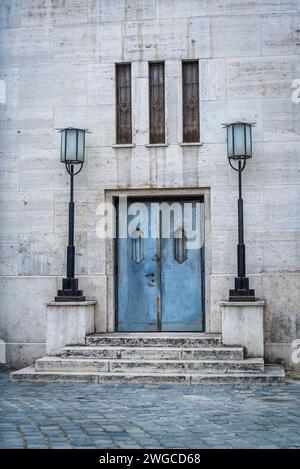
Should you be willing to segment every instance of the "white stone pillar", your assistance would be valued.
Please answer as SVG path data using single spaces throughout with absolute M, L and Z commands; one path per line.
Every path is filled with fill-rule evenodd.
M 220 305 L 222 316 L 222 341 L 224 345 L 237 346 L 243 346 L 246 351 L 246 357 L 264 358 L 264 318 L 265 300 L 257 300 L 252 302 L 237 302 L 221 301 Z
M 46 305 L 46 351 L 48 355 L 55 355 L 59 353 L 65 345 L 74 345 L 85 344 L 85 336 L 94 332 L 95 318 L 95 307 L 96 301 L 84 301 L 80 302 L 51 302 Z

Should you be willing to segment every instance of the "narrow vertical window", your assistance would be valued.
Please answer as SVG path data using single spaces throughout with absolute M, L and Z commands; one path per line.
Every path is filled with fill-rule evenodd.
M 164 63 L 161 62 L 157 63 L 149 63 L 149 108 L 150 134 L 149 138 L 150 144 L 154 144 L 165 143 L 165 94 Z
M 198 61 L 183 61 L 182 66 L 182 75 L 183 97 L 183 142 L 199 142 L 200 138 L 199 123 L 199 72 Z
M 117 144 L 128 144 L 132 143 L 132 121 L 131 98 L 131 64 L 117 64 L 116 67 L 116 117 L 117 121 L 116 126 Z

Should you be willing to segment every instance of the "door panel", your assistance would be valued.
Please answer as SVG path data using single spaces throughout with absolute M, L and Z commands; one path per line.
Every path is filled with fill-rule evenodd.
M 118 280 L 118 331 L 157 331 L 157 299 L 159 295 L 157 277 L 157 263 L 156 259 L 157 247 L 157 239 L 152 239 L 148 236 L 149 232 L 145 233 L 141 229 L 133 232 L 134 237 L 122 238 L 118 239 L 118 267 L 119 271 Z M 150 203 L 146 204 L 150 215 Z M 129 224 L 133 217 L 128 216 Z
M 151 211 L 151 204 L 159 204 L 159 202 L 144 202 L 147 208 L 144 214 L 144 218 L 148 217 L 148 230 L 143 223 L 132 232 L 131 237 L 118 239 L 118 331 L 201 331 L 203 322 L 202 299 L 201 263 L 201 248 L 192 249 L 189 243 L 190 233 L 185 228 L 185 224 L 171 216 L 170 229 L 171 238 L 166 236 L 162 227 L 162 219 L 157 210 Z M 151 217 L 154 213 L 159 227 L 157 238 L 151 238 Z M 193 229 L 201 230 L 196 224 L 196 213 L 199 206 L 199 201 L 193 201 L 191 213 L 193 225 Z M 128 215 L 129 226 L 133 217 Z M 185 203 L 181 201 L 180 205 L 182 209 Z
M 195 249 L 189 249 L 189 234 L 185 232 L 184 226 L 178 226 L 174 227 L 174 219 L 171 223 L 171 238 L 162 238 L 161 243 L 161 296 L 162 306 L 161 331 L 202 331 L 202 306 L 201 271 L 201 252 L 200 245 Z M 192 216 L 193 226 L 196 227 L 196 205 L 193 201 Z

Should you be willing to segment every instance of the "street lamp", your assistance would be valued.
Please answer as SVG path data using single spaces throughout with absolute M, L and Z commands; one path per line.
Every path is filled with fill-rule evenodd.
M 225 124 L 227 131 L 227 153 L 230 166 L 239 173 L 239 187 L 238 210 L 238 234 L 237 257 L 237 265 L 238 275 L 235 279 L 235 288 L 229 290 L 229 301 L 255 301 L 255 290 L 249 288 L 249 280 L 246 276 L 246 262 L 245 255 L 244 232 L 243 206 L 242 191 L 242 172 L 246 165 L 247 159 L 252 158 L 252 129 L 253 123 L 237 122 L 229 124 Z
M 67 254 L 67 276 L 62 281 L 62 289 L 58 291 L 55 301 L 59 302 L 66 301 L 85 301 L 82 290 L 78 290 L 78 279 L 75 278 L 75 257 L 74 234 L 74 176 L 78 174 L 82 169 L 85 157 L 85 136 L 87 129 L 68 128 L 58 129 L 61 134 L 61 162 L 65 164 L 66 169 L 70 176 L 70 190 L 69 213 L 68 239 Z M 75 165 L 77 169 L 75 171 Z

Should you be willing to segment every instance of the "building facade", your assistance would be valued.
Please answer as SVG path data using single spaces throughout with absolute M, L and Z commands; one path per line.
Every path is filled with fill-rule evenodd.
M 253 156 L 243 173 L 247 272 L 257 297 L 265 299 L 265 353 L 268 361 L 283 361 L 288 369 L 299 369 L 299 363 L 292 359 L 293 342 L 300 338 L 300 4 L 298 0 L 2 0 L 1 13 L 1 80 L 5 84 L 0 106 L 1 245 L 1 296 L 0 337 L 6 344 L 7 362 L 18 369 L 45 355 L 46 303 L 53 300 L 65 274 L 69 178 L 60 160 L 60 136 L 56 129 L 73 126 L 88 129 L 86 160 L 81 173 L 75 179 L 76 202 L 76 268 L 80 286 L 88 296 L 96 299 L 95 331 L 114 331 L 123 323 L 124 330 L 130 330 L 126 310 L 121 311 L 125 297 L 116 293 L 116 287 L 132 290 L 129 271 L 124 267 L 120 284 L 120 270 L 124 256 L 118 260 L 113 239 L 98 237 L 99 205 L 115 201 L 122 194 L 143 202 L 173 200 L 183 204 L 186 199 L 201 201 L 201 225 L 204 233 L 201 246 L 201 272 L 168 268 L 176 275 L 168 296 L 161 300 L 195 310 L 195 318 L 183 317 L 176 330 L 188 330 L 201 308 L 202 317 L 195 330 L 222 332 L 220 301 L 227 298 L 236 274 L 236 244 L 237 244 L 237 174 L 227 165 L 226 134 L 222 124 L 234 121 L 256 122 L 253 129 Z M 197 293 L 186 304 L 182 298 L 183 288 L 188 294 Z

